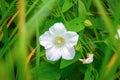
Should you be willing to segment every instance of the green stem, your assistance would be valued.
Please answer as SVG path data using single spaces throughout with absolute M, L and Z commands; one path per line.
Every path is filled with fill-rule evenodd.
M 36 71 L 35 80 L 38 80 L 39 76 L 39 69 L 40 59 L 39 55 L 40 57 L 40 47 L 39 47 L 37 48 L 36 49 Z M 40 33 L 39 35 L 40 31 L 39 33 L 39 27 L 36 27 L 36 46 L 39 46 L 39 37 Z M 36 22 L 36 24 L 37 24 L 37 23 Z
M 67 21 L 66 20 L 63 14 L 60 9 L 60 7 L 58 3 L 58 0 L 56 0 L 56 1 L 58 8 L 60 14 L 64 21 L 66 26 L 68 27 Z
M 34 2 L 28 10 L 26 14 L 26 16 L 29 14 L 38 2 L 40 0 L 38 0 L 34 1 Z
M 8 11 L 5 11 L 4 15 L 3 15 L 1 20 L 0 21 L 0 26 L 2 23 L 8 15 L 7 15 L 12 8 L 13 8 L 16 1 L 17 0 L 13 0 L 13 1 L 7 10 Z M 4 6 L 4 2 L 0 2 L 3 4 Z M 5 0 L 3 0 L 3 1 L 4 1 Z

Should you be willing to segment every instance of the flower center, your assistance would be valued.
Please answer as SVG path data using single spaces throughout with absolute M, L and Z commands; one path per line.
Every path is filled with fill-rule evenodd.
M 54 41 L 55 45 L 59 47 L 63 46 L 65 42 L 64 40 L 65 39 L 59 36 L 55 38 Z

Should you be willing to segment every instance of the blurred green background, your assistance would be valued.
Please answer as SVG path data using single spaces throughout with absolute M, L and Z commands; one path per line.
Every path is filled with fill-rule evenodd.
M 0 0 L 0 80 L 120 80 L 120 43 L 119 39 L 116 39 L 115 36 L 117 33 L 117 31 L 120 27 L 120 0 Z M 45 54 L 45 50 L 39 43 L 39 39 L 40 35 L 47 31 L 55 22 L 63 22 L 65 25 L 67 30 L 74 31 L 78 33 L 80 37 L 77 45 L 75 46 L 76 52 L 75 58 L 72 60 L 67 60 L 61 59 L 57 61 L 53 62 L 47 60 Z M 89 53 L 94 54 L 94 59 L 93 63 L 87 64 L 83 64 L 78 59 L 85 57 Z

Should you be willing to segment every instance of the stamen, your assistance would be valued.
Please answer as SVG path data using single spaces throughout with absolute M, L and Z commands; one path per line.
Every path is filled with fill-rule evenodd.
M 63 46 L 65 42 L 63 37 L 58 36 L 58 38 L 57 36 L 54 40 L 54 44 L 59 47 Z

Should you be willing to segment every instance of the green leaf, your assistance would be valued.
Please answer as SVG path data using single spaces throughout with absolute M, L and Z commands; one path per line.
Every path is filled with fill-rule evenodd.
M 57 66 L 47 63 L 44 63 L 40 65 L 39 70 L 39 74 L 38 72 L 39 76 L 39 79 L 37 80 L 59 80 L 60 76 L 59 69 Z M 35 70 L 34 72 L 36 72 Z
M 81 53 L 79 52 L 77 52 L 74 58 L 75 59 L 69 60 L 67 60 L 61 59 L 60 68 L 62 69 L 74 63 L 81 57 L 82 57 Z
M 82 0 L 78 0 L 78 8 L 79 16 L 82 20 L 86 18 L 87 14 L 87 13 L 84 3 L 83 4 Z
M 86 65 L 81 62 L 78 64 L 77 63 L 77 67 L 79 71 L 83 74 L 85 74 L 87 67 L 87 65 Z
M 65 1 L 62 7 L 62 13 L 66 12 L 68 10 L 73 6 L 72 2 L 68 1 L 70 0 L 65 0 Z
M 72 20 L 67 22 L 68 26 L 67 27 L 68 30 L 78 32 L 84 29 L 85 27 L 82 22 L 79 16 L 78 18 L 76 18 Z
M 61 77 L 64 78 L 68 76 L 72 71 L 75 67 L 75 65 L 73 64 L 61 70 Z

